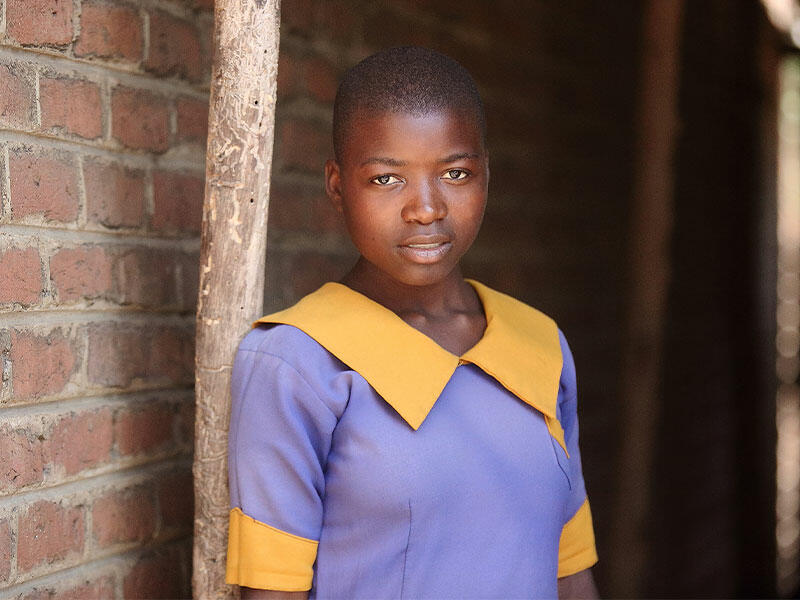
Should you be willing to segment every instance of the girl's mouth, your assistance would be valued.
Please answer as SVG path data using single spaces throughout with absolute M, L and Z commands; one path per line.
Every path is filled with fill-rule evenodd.
M 412 243 L 399 246 L 400 251 L 403 256 L 413 262 L 420 264 L 428 264 L 437 262 L 447 254 L 452 249 L 452 243 L 448 241 L 440 241 L 442 242 L 419 243 Z

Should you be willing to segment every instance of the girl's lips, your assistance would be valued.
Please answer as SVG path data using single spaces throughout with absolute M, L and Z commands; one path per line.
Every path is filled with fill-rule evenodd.
M 447 254 L 452 249 L 452 243 L 447 240 L 442 242 L 428 243 L 420 243 L 408 244 L 399 246 L 400 253 L 406 258 L 419 264 L 429 264 L 437 262 Z

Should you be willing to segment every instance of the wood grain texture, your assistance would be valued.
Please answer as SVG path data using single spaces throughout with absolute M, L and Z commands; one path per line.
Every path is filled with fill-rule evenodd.
M 193 565 L 193 594 L 195 598 L 232 598 L 238 591 L 224 583 L 228 506 L 227 463 L 227 435 L 230 412 L 229 384 L 233 359 L 238 342 L 262 311 L 267 219 L 273 142 L 280 13 L 280 0 L 217 0 L 215 8 L 215 54 L 212 73 L 197 320 L 195 388 L 196 404 L 194 476 L 195 480 L 195 511 Z

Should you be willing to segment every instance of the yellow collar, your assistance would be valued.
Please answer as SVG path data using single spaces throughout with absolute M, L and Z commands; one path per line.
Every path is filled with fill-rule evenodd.
M 549 426 L 556 421 L 556 405 L 562 362 L 558 331 L 554 321 L 542 313 L 523 303 L 472 280 L 466 280 L 473 286 L 482 302 L 487 322 L 485 333 L 477 344 L 459 358 L 408 324 L 390 310 L 344 285 L 330 281 L 288 309 L 263 317 L 254 323 L 281 323 L 291 325 L 303 331 L 364 378 L 415 430 L 419 428 L 459 364 L 472 363 L 494 378 L 508 390 L 545 415 Z

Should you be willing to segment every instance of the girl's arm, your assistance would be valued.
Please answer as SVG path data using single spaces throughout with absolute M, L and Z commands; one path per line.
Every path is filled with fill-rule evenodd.
M 234 362 L 231 385 L 232 406 L 229 439 L 230 529 L 226 574 L 227 583 L 272 591 L 271 595 L 249 597 L 305 599 L 306 594 L 280 594 L 285 591 L 310 589 L 323 516 L 324 472 L 333 432 L 348 398 L 344 393 L 332 394 L 326 386 L 330 378 L 325 369 L 333 359 L 322 347 L 297 329 L 285 326 L 268 329 L 254 329 L 243 340 Z
M 599 597 L 592 574 L 591 569 L 586 569 L 572 575 L 564 577 L 558 579 L 558 596 L 559 600 L 597 600 Z

